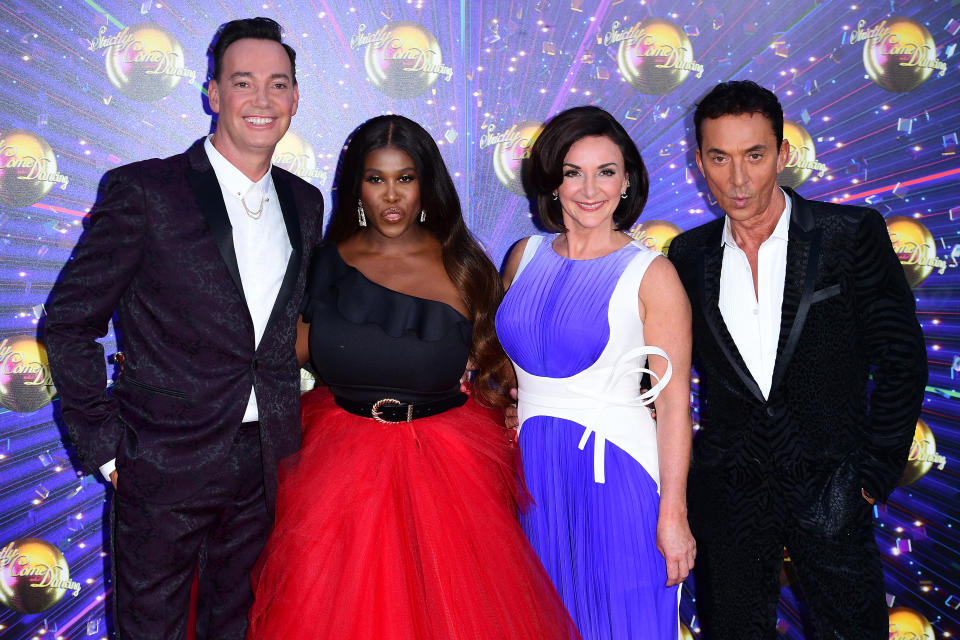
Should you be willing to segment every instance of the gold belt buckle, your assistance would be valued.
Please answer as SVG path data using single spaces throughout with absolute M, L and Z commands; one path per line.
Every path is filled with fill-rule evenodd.
M 399 400 L 392 398 L 384 398 L 374 403 L 371 408 L 371 415 L 377 422 L 388 424 L 395 424 L 402 421 L 393 421 L 384 419 L 379 412 L 380 408 L 386 404 L 392 404 L 399 405 L 403 404 Z M 407 413 L 407 418 L 406 422 L 412 422 L 413 404 L 408 404 Z

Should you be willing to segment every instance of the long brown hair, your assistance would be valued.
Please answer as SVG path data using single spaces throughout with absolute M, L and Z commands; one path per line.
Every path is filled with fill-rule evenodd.
M 473 337 L 470 356 L 476 369 L 473 386 L 478 399 L 489 405 L 502 406 L 510 402 L 506 392 L 514 383 L 513 369 L 497 338 L 494 325 L 495 312 L 504 294 L 502 282 L 494 265 L 471 235 L 464 222 L 459 198 L 433 137 L 417 123 L 398 114 L 374 117 L 356 129 L 348 142 L 341 164 L 336 191 L 336 204 L 325 238 L 326 242 L 341 243 L 361 230 L 357 220 L 356 203 L 360 195 L 364 162 L 368 153 L 379 148 L 396 148 L 408 154 L 414 161 L 417 170 L 421 204 L 427 215 L 423 226 L 441 242 L 444 267 L 466 306 L 473 325 Z

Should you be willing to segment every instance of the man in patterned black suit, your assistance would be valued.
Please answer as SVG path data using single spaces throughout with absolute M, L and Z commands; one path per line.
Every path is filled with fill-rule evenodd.
M 243 640 L 252 595 L 249 574 L 272 525 L 278 460 L 299 447 L 299 369 L 295 352 L 296 322 L 310 256 L 322 229 L 322 196 L 316 188 L 270 163 L 276 145 L 288 128 L 298 104 L 294 51 L 282 42 L 279 24 L 264 17 L 230 22 L 222 28 L 213 50 L 214 74 L 209 84 L 210 108 L 218 114 L 215 132 L 180 155 L 130 164 L 109 172 L 85 233 L 48 301 L 45 338 L 65 422 L 87 472 L 107 475 L 114 485 L 112 550 L 115 623 L 119 638 L 141 640 L 186 638 L 191 582 L 198 571 L 197 639 Z M 126 362 L 110 394 L 106 394 L 104 353 L 95 339 L 103 336 L 116 309 Z
M 694 115 L 698 146 L 695 159 L 725 216 L 676 237 L 668 249 L 693 305 L 694 363 L 700 376 L 701 431 L 695 443 L 688 488 L 691 525 L 699 547 L 695 571 L 696 603 L 705 639 L 776 638 L 776 608 L 784 546 L 790 551 L 810 613 L 815 638 L 888 638 L 881 559 L 873 536 L 871 503 L 886 500 L 902 475 L 920 409 L 927 375 L 924 341 L 915 316 L 915 302 L 879 214 L 871 209 L 809 201 L 776 183 L 788 157 L 789 143 L 783 139 L 783 113 L 776 96 L 751 81 L 718 84 L 699 104 Z

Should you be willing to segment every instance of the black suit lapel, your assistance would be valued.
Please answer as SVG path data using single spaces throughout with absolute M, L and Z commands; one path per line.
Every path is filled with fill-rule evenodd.
M 232 234 L 232 228 L 222 195 L 222 191 L 214 171 L 203 146 L 204 139 L 200 138 L 187 152 L 191 167 L 187 174 L 187 178 L 196 199 L 199 208 L 206 220 L 232 280 L 241 296 L 245 300 Z
M 284 176 L 277 170 L 273 168 L 273 180 L 292 250 L 282 282 L 266 326 L 265 333 L 270 330 L 274 323 L 278 321 L 293 292 L 299 273 L 302 256 L 302 239 L 299 221 L 299 214 L 296 208 L 293 191 Z
M 786 195 L 792 199 L 792 207 L 787 254 L 781 322 L 776 361 L 771 384 L 771 393 L 777 388 L 785 373 L 786 369 L 798 343 L 810 305 L 817 275 L 821 235 L 820 230 L 814 226 L 812 214 L 806 202 L 791 190 L 785 189 Z
M 760 401 L 764 401 L 761 390 L 747 368 L 725 323 L 719 308 L 720 277 L 722 264 L 723 250 L 721 242 L 723 225 L 719 225 L 719 234 L 711 234 L 707 245 L 698 258 L 699 288 L 701 295 L 701 304 L 706 322 L 712 333 L 717 344 L 744 386 Z

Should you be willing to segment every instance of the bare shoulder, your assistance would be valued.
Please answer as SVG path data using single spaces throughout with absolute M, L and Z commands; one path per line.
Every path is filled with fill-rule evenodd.
M 503 277 L 504 288 L 509 288 L 515 276 L 518 269 L 528 242 L 529 237 L 520 240 L 514 245 L 509 254 L 504 268 Z
M 689 307 L 689 302 L 684 288 L 673 264 L 665 256 L 657 256 L 648 267 L 639 287 L 639 295 L 640 301 L 646 308 L 653 308 L 666 306 L 675 307 Z

